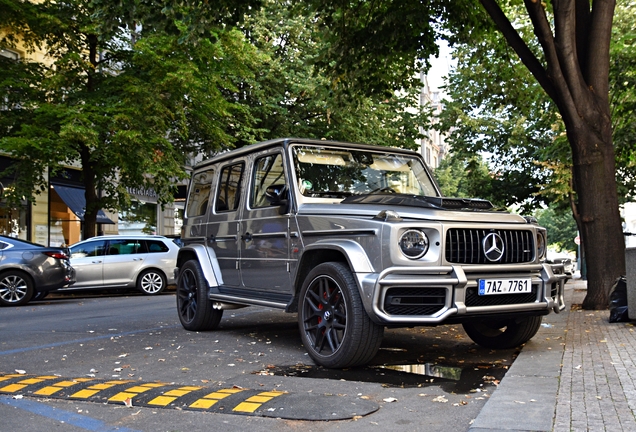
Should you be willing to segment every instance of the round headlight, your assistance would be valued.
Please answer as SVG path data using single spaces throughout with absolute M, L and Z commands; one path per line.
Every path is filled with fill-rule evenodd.
M 429 248 L 429 240 L 425 233 L 419 230 L 413 229 L 409 229 L 402 234 L 399 240 L 399 245 L 402 252 L 408 259 L 416 259 L 420 258 L 426 254 Z
M 538 230 L 537 235 L 537 250 L 538 258 L 541 260 L 545 258 L 547 250 L 546 245 L 546 238 L 544 233 Z

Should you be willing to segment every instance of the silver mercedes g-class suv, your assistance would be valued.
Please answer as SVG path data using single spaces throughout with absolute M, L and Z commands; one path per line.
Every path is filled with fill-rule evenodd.
M 563 294 L 565 279 L 562 266 L 546 264 L 546 230 L 531 219 L 493 209 L 489 200 L 445 198 L 421 156 L 409 150 L 329 141 L 290 138 L 266 141 L 222 154 L 196 165 L 190 182 L 180 249 L 177 262 L 177 310 L 183 328 L 193 331 L 212 330 L 218 326 L 224 310 L 259 304 L 297 314 L 301 338 L 311 358 L 319 365 L 333 369 L 367 364 L 378 351 L 385 327 L 405 327 L 461 323 L 471 340 L 487 348 L 511 348 L 530 340 L 540 328 L 542 316 L 564 308 Z

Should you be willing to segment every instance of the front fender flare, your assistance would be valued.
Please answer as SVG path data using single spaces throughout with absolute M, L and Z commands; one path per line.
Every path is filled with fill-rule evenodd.
M 314 250 L 320 250 L 331 249 L 340 251 L 346 258 L 353 273 L 373 273 L 374 269 L 365 251 L 361 245 L 353 240 L 345 239 L 330 239 L 328 240 L 320 240 L 307 246 L 304 251 L 304 254 Z

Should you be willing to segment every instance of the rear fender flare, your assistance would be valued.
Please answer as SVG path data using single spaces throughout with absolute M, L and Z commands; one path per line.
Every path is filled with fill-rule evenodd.
M 214 250 L 202 244 L 193 244 L 180 248 L 177 260 L 179 269 L 186 261 L 193 259 L 197 260 L 200 264 L 204 276 L 207 282 L 209 287 L 217 287 L 223 284 L 220 268 Z

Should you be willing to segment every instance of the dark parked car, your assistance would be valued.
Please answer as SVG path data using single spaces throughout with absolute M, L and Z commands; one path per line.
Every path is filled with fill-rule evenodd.
M 26 241 L 0 235 L 0 305 L 11 306 L 18 306 L 27 304 L 35 295 L 42 297 L 49 291 L 71 285 L 75 280 L 75 273 L 70 263 L 68 249 L 56 247 L 46 247 Z

